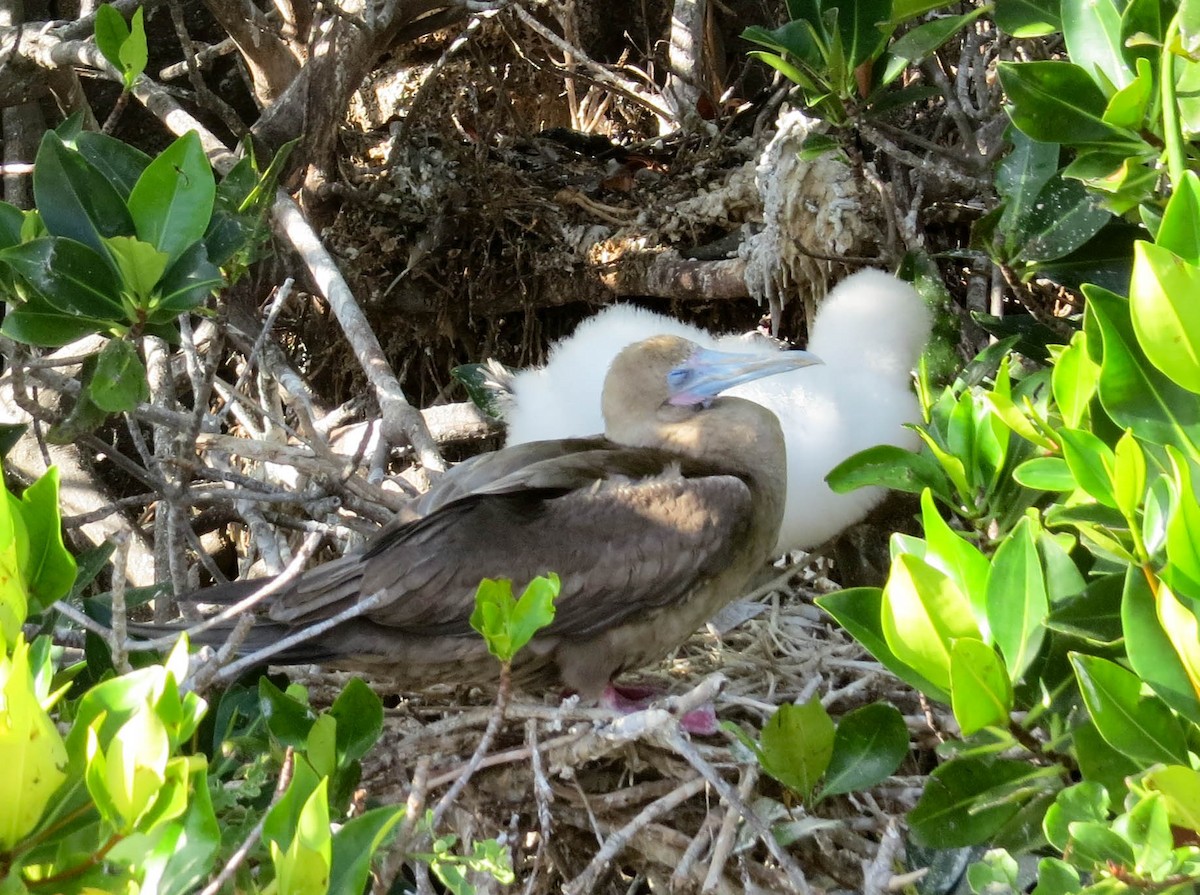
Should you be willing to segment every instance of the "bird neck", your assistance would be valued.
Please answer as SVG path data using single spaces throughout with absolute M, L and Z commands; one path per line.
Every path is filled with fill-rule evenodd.
M 756 494 L 756 502 L 767 515 L 781 514 L 786 492 L 786 445 L 777 415 L 758 404 L 738 397 L 722 396 L 703 409 L 665 405 L 649 418 L 643 417 L 625 424 L 610 425 L 606 434 L 612 441 L 631 446 L 655 448 L 688 457 L 743 479 Z

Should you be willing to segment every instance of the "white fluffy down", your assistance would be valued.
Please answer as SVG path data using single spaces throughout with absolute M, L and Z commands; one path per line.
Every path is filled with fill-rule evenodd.
M 777 550 L 781 552 L 816 547 L 861 519 L 884 496 L 880 489 L 862 489 L 843 495 L 833 493 L 823 479 L 832 468 L 855 452 L 883 443 L 916 449 L 919 439 L 903 425 L 920 419 L 909 375 L 930 335 L 931 321 L 928 309 L 910 285 L 880 271 L 864 270 L 849 277 L 832 290 L 818 310 L 808 348 L 825 363 L 749 383 L 727 392 L 758 402 L 778 414 L 787 444 L 788 495 Z M 618 305 L 607 308 L 579 326 L 573 335 L 553 347 L 546 367 L 520 372 L 513 382 L 514 405 L 509 414 L 507 444 L 595 434 L 603 430 L 600 399 L 604 376 L 613 358 L 626 345 L 657 334 L 680 335 L 706 347 L 734 351 L 771 351 L 739 336 L 716 337 L 696 327 L 635 307 Z

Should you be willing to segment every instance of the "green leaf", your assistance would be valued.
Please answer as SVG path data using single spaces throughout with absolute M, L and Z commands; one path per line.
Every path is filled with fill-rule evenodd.
M 337 740 L 338 766 L 342 767 L 347 762 L 362 758 L 382 733 L 383 711 L 381 699 L 358 677 L 349 680 L 328 711 L 337 722 Z
M 1112 0 L 1061 0 L 1062 30 L 1070 59 L 1090 73 L 1100 83 L 1107 83 L 1117 88 L 1125 87 L 1133 80 L 1123 55 L 1123 42 L 1121 34 L 1121 16 Z
M 927 454 L 914 452 L 892 445 L 878 445 L 855 454 L 835 466 L 826 477 L 827 482 L 836 493 L 847 493 L 860 487 L 879 486 L 916 494 L 928 489 L 948 503 L 953 501 L 946 475 L 938 462 Z
M 68 148 L 57 134 L 48 130 L 43 136 L 35 162 L 33 180 L 35 204 L 46 228 L 53 236 L 68 237 L 103 255 L 102 237 L 134 234 L 134 226 L 123 197 L 101 172 L 96 169 L 80 154 Z
M 1200 265 L 1200 179 L 1195 172 L 1189 170 L 1174 186 L 1174 190 L 1167 204 L 1155 238 L 1158 247 L 1179 257 L 1189 264 Z
M 361 895 L 365 888 L 373 857 L 397 823 L 405 816 L 405 807 L 386 806 L 369 810 L 351 819 L 342 825 L 335 834 L 332 841 L 332 857 L 328 895 Z
M 1044 577 L 1036 545 L 1036 522 L 1027 516 L 1022 518 L 996 551 L 988 584 L 987 611 L 991 635 L 1005 659 L 1010 677 L 1014 683 L 1020 680 L 1039 652 L 1045 635 L 1045 620 L 1049 609 Z
M 1038 883 L 1030 895 L 1073 895 L 1082 891 L 1078 872 L 1066 862 L 1056 858 L 1041 858 L 1038 863 L 1037 875 Z
M 1167 808 L 1170 820 L 1173 825 L 1190 830 L 1200 832 L 1200 772 L 1190 767 L 1175 765 L 1153 769 L 1145 776 L 1144 781 L 1148 787 L 1159 792 Z
M 120 67 L 122 71 L 124 85 L 127 90 L 131 88 L 136 80 L 145 70 L 148 60 L 148 47 L 144 24 L 144 7 L 138 7 L 132 16 L 130 36 L 120 47 L 119 55 Z
M 1140 800 L 1114 822 L 1113 830 L 1135 848 L 1135 868 L 1156 876 L 1164 869 L 1170 866 L 1174 844 L 1166 802 L 1159 794 L 1150 794 Z
M 882 590 L 878 588 L 862 587 L 843 590 L 816 598 L 817 605 L 828 613 L 883 665 L 896 676 L 914 688 L 932 697 L 948 703 L 948 696 L 896 656 L 889 647 L 884 636 L 881 622 Z
M 1173 475 L 1167 479 L 1171 496 L 1170 511 L 1166 524 L 1167 565 L 1161 574 L 1164 579 L 1175 588 L 1186 593 L 1200 595 L 1200 546 L 1195 539 L 1195 533 L 1200 530 L 1200 509 L 1194 479 L 1194 465 L 1175 446 L 1168 446 L 1167 450 Z
M 995 0 L 995 20 L 1000 29 L 1017 38 L 1027 38 L 1043 36 L 1056 32 L 1062 28 L 1058 0 L 1047 2 L 1040 0 Z
M 1087 411 L 1088 406 L 1098 387 L 1101 366 L 1088 357 L 1087 334 L 1081 330 L 1073 334 L 1070 343 L 1057 354 L 1052 373 L 1052 388 L 1055 401 L 1063 417 L 1064 425 L 1071 428 L 1079 427 Z
M 883 48 L 892 29 L 887 27 L 892 15 L 892 0 L 857 0 L 853 3 L 838 5 L 838 27 L 845 50 L 847 69 L 851 71 L 863 63 L 874 58 Z
M 1081 594 L 1054 607 L 1046 624 L 1052 630 L 1080 638 L 1097 645 L 1115 644 L 1122 638 L 1121 601 L 1123 579 L 1121 575 L 1109 575 L 1096 578 L 1089 582 Z
M 1037 457 L 1024 462 L 1013 470 L 1013 477 L 1020 485 L 1037 490 L 1064 492 L 1072 491 L 1078 486 L 1067 462 L 1060 457 Z
M 1043 829 L 1047 839 L 1059 851 L 1066 850 L 1070 837 L 1070 825 L 1080 822 L 1103 822 L 1107 820 L 1110 800 L 1105 787 L 1097 781 L 1085 781 L 1066 788 L 1057 794 L 1054 804 L 1047 810 L 1043 823 Z
M 1107 290 L 1086 286 L 1083 290 L 1088 302 L 1086 316 L 1102 333 L 1103 359 L 1098 392 L 1105 410 L 1120 428 L 1131 428 L 1138 437 L 1156 444 L 1174 444 L 1185 448 L 1194 456 L 1200 431 L 1200 404 L 1193 393 L 1179 387 L 1145 359 L 1134 334 L 1127 301 Z
M 1118 127 L 1139 130 L 1144 126 L 1145 119 L 1154 95 L 1154 76 L 1149 61 L 1139 57 L 1136 61 L 1137 75 L 1131 82 L 1125 85 L 1110 98 L 1104 114 L 1105 121 Z
M 1167 584 L 1160 583 L 1157 596 L 1158 617 L 1185 672 L 1193 696 L 1200 701 L 1200 624 L 1193 610 L 1178 599 Z M 1195 607 L 1195 601 L 1188 600 L 1189 605 Z
M 89 396 L 98 407 L 110 413 L 129 412 L 148 399 L 149 391 L 145 368 L 133 343 L 122 339 L 110 339 L 99 354 L 97 365 L 89 386 Z
M 1004 662 L 991 646 L 973 638 L 960 638 L 954 642 L 951 654 L 951 690 L 953 712 L 964 736 L 968 736 L 988 726 L 1007 726 L 1013 703 L 1013 691 Z
M 927 694 L 944 702 L 950 690 L 950 651 L 954 640 L 960 637 L 981 637 L 967 598 L 949 576 L 912 555 L 900 555 L 893 561 L 888 581 L 883 591 L 881 618 L 883 633 L 892 653 L 935 685 L 937 692 Z
M 1117 509 L 1116 499 L 1113 492 L 1112 473 L 1115 463 L 1115 456 L 1111 448 L 1089 430 L 1071 429 L 1063 427 L 1059 432 L 1065 461 L 1079 487 L 1104 506 Z
M 1110 804 L 1122 804 L 1127 792 L 1126 778 L 1139 772 L 1143 769 L 1126 756 L 1112 747 L 1099 733 L 1089 719 L 1073 729 L 1074 750 L 1083 779 L 1101 783 L 1107 791 Z
M 1098 731 L 1113 747 L 1136 761 L 1148 763 L 1186 763 L 1187 747 L 1179 722 L 1166 706 L 1155 697 L 1142 695 L 1140 679 L 1115 663 L 1098 657 L 1071 652 L 1070 656 L 1085 703 Z
M 75 145 L 77 150 L 117 191 L 123 200 L 127 200 L 136 182 L 150 162 L 150 157 L 139 149 L 101 132 L 86 131 L 76 136 Z
M 35 309 L 28 303 L 20 307 L 6 311 L 0 329 L 0 333 L 22 343 L 47 347 L 58 347 L 104 329 L 108 326 L 108 322 L 64 314 L 49 308 L 43 310 Z
M 188 247 L 163 276 L 158 285 L 158 294 L 151 303 L 152 310 L 148 318 L 151 323 L 162 324 L 172 323 L 178 315 L 192 310 L 202 304 L 212 292 L 226 283 L 219 269 L 208 260 L 205 242 L 197 242 Z
M 887 64 L 879 82 L 885 85 L 891 83 L 909 66 L 924 59 L 936 50 L 968 24 L 987 11 L 984 6 L 961 15 L 940 17 L 911 29 L 888 47 Z M 896 15 L 893 8 L 893 20 Z
M 813 696 L 805 705 L 781 704 L 764 726 L 760 738 L 760 761 L 764 771 L 808 801 L 818 781 L 829 766 L 834 747 L 835 729 L 832 721 L 817 696 Z
M 998 68 L 1001 84 L 1013 104 L 1009 109 L 1010 118 L 1018 128 L 1034 140 L 1072 145 L 1105 143 L 1138 148 L 1141 140 L 1134 132 L 1114 126 L 1103 120 L 1107 105 L 1106 97 L 1086 70 L 1070 62 L 1048 61 L 1035 61 L 1022 63 L 1000 62 Z
M 937 511 L 930 492 L 926 489 L 921 496 L 921 518 L 926 540 L 926 549 L 922 558 L 928 564 L 950 576 L 970 603 L 975 620 L 982 630 L 986 624 L 986 606 L 988 581 L 992 566 L 976 546 L 950 528 Z
M 1056 143 L 1041 142 L 1031 138 L 1021 131 L 1014 128 L 1008 131 L 1013 147 L 997 166 L 995 182 L 997 192 L 1004 200 L 1004 209 L 997 226 L 1001 233 L 1008 234 L 1015 231 L 1019 222 L 1025 220 L 1032 210 L 1039 194 L 1058 168 L 1058 159 L 1061 147 Z
M 511 662 L 514 657 L 539 630 L 552 622 L 555 614 L 554 602 L 560 591 L 560 580 L 553 572 L 549 576 L 532 579 L 519 600 L 513 598 L 511 581 L 504 579 L 483 579 L 476 593 L 475 608 L 470 619 L 471 626 L 484 637 L 490 652 L 501 662 Z
M 1189 263 L 1168 250 L 1144 241 L 1135 243 L 1133 276 L 1130 286 L 1130 305 L 1133 327 L 1141 347 L 1150 361 L 1178 385 L 1194 393 L 1200 393 L 1200 303 L 1194 300 L 1200 292 L 1200 267 Z
M 259 705 L 262 716 L 266 719 L 270 731 L 283 746 L 290 746 L 298 749 L 303 747 L 316 717 L 311 708 L 278 688 L 264 675 L 259 680 L 258 687 Z
M 1136 524 L 1138 509 L 1142 502 L 1145 492 L 1147 474 L 1145 457 L 1139 444 L 1134 437 L 1131 430 L 1127 430 L 1117 442 L 1112 473 L 1113 494 L 1118 508 L 1130 523 L 1131 527 Z
M 1111 218 L 1111 213 L 1102 207 L 1098 198 L 1078 181 L 1066 179 L 1057 173 L 1041 189 L 1027 215 L 1017 223 L 1018 251 L 1020 258 L 1027 262 L 1053 261 L 1068 255 L 1082 246 L 1100 231 Z
M 935 846 L 942 849 L 970 846 L 985 842 L 1017 814 L 1021 806 L 1019 791 L 1046 776 L 1046 769 L 1038 769 L 1023 761 L 965 757 L 953 759 L 940 766 L 929 776 L 920 800 L 907 817 L 913 839 L 918 845 Z
M 1131 845 L 1109 827 L 1106 823 L 1076 822 L 1071 825 L 1071 836 L 1069 847 L 1065 853 L 1073 865 L 1087 872 L 1106 869 L 1113 866 L 1132 868 L 1135 858 Z
M 105 241 L 117 267 L 125 287 L 137 306 L 146 307 L 156 285 L 166 269 L 168 257 L 165 253 L 159 251 L 149 244 L 134 237 L 112 237 Z
M 139 238 L 167 254 L 173 263 L 186 249 L 203 238 L 213 211 L 216 188 L 212 170 L 196 132 L 188 132 L 176 140 L 145 169 L 129 196 L 128 205 Z
M 94 320 L 119 322 L 126 319 L 117 279 L 105 258 L 85 245 L 67 238 L 41 237 L 0 252 L 0 258 L 28 283 L 49 306 L 63 314 Z
M 119 54 L 121 46 L 130 37 L 130 31 L 123 17 L 114 7 L 106 3 L 96 8 L 94 22 L 94 35 L 97 48 L 105 58 L 114 68 L 121 70 L 122 66 Z
M 41 612 L 52 603 L 70 593 L 78 569 L 73 555 L 67 550 L 63 541 L 59 505 L 59 475 L 57 467 L 52 467 L 28 488 L 13 507 L 13 513 L 20 513 L 29 542 L 28 557 L 22 569 L 30 600 L 29 608 L 30 614 Z
M 909 735 L 903 717 L 897 709 L 889 704 L 877 702 L 864 706 L 845 715 L 837 725 L 832 752 L 819 798 L 870 788 L 893 774 L 909 752 Z

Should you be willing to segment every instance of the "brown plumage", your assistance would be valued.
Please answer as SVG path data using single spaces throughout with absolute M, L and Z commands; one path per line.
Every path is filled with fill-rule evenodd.
M 714 395 L 735 384 L 818 361 L 803 352 L 742 356 L 706 351 L 683 339 L 663 335 L 628 347 L 613 363 L 604 386 L 605 436 L 531 443 L 483 455 L 458 466 L 404 515 L 380 532 L 366 550 L 312 569 L 271 599 L 244 650 L 264 647 L 383 592 L 383 602 L 313 638 L 275 653 L 272 663 L 307 662 L 390 673 L 407 685 L 493 679 L 496 668 L 481 638 L 469 625 L 476 589 L 482 577 L 511 578 L 517 591 L 534 576 L 556 571 L 563 581 L 554 622 L 536 636 L 514 663 L 515 679 L 528 685 L 569 687 L 588 697 L 597 697 L 614 675 L 660 658 L 738 594 L 754 571 L 767 559 L 779 529 L 785 491 L 784 441 L 776 416 L 754 402 Z M 261 580 L 220 587 L 222 600 L 248 594 Z

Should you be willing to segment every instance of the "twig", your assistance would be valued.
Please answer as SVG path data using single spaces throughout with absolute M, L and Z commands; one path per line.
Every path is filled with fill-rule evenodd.
M 725 865 L 733 851 L 741 815 L 729 804 L 714 845 L 707 873 L 701 888 L 702 894 L 716 890 L 723 875 Z M 749 764 L 743 766 L 738 788 L 738 796 L 743 800 L 748 800 L 758 779 L 758 764 Z
M 583 871 L 563 887 L 565 895 L 583 895 L 594 891 L 603 873 L 609 869 L 610 862 L 624 849 L 631 839 L 653 821 L 704 790 L 707 783 L 703 776 L 697 776 L 677 787 L 669 794 L 658 799 L 647 806 L 625 825 L 608 836 L 603 845 Z
M 772 856 L 779 864 L 786 874 L 793 890 L 800 895 L 809 895 L 812 891 L 802 870 L 776 840 L 769 827 L 745 802 L 734 788 L 717 773 L 716 769 L 704 759 L 681 731 L 677 728 L 667 734 L 662 742 L 687 761 L 716 789 L 720 796 L 739 812 L 754 832 L 763 842 Z
M 886 824 L 881 842 L 871 860 L 862 862 L 863 872 L 863 895 L 880 895 L 892 891 L 890 884 L 893 878 L 893 869 L 896 857 L 902 847 L 903 842 L 900 836 L 897 821 L 891 817 Z
M 216 895 L 232 877 L 262 836 L 266 820 L 270 813 L 270 808 L 275 806 L 289 787 L 294 769 L 294 749 L 289 745 L 286 749 L 284 759 L 270 805 L 262 813 L 258 822 L 243 842 L 233 853 L 217 875 L 200 891 L 199 895 Z
M 431 826 L 433 830 L 437 829 L 445 813 L 465 788 L 470 779 L 478 769 L 500 728 L 511 692 L 511 663 L 505 662 L 501 664 L 499 686 L 493 709 L 484 732 L 466 767 L 439 801 L 434 811 Z
M 126 568 L 129 552 L 129 537 L 123 534 L 114 534 L 112 540 L 115 544 L 115 550 L 112 557 L 113 571 L 113 584 L 111 594 L 112 628 L 108 639 L 113 664 L 119 673 L 123 674 L 132 670 L 128 660 L 126 623 L 127 622 L 125 596 L 126 580 Z
M 384 859 L 382 866 L 372 885 L 372 895 L 386 895 L 390 892 L 407 856 L 412 836 L 419 819 L 424 812 L 425 801 L 428 791 L 428 773 L 431 759 L 428 755 L 421 755 L 416 762 L 411 785 L 405 806 L 405 815 L 395 839 Z

